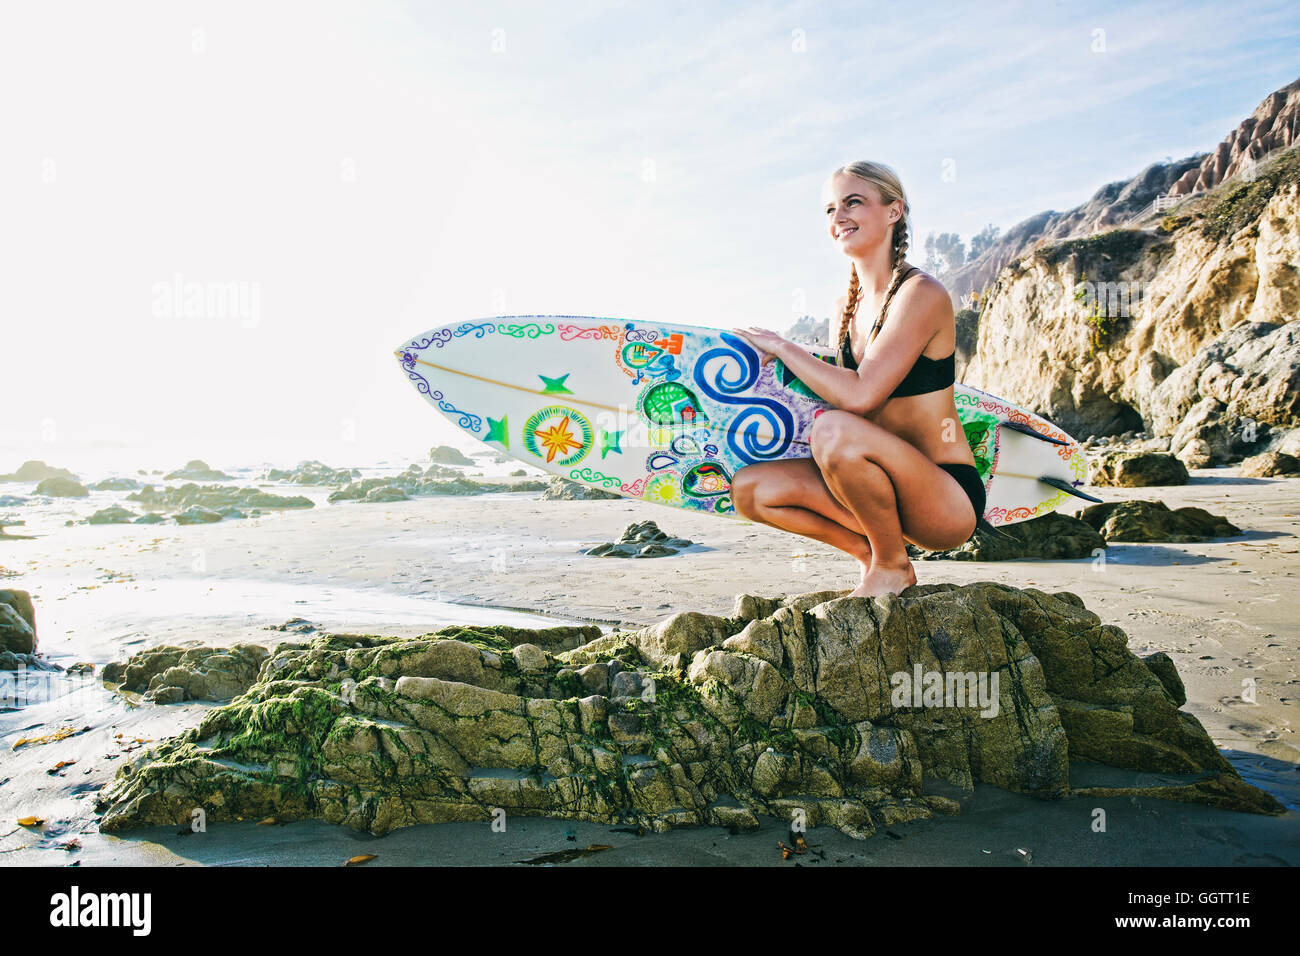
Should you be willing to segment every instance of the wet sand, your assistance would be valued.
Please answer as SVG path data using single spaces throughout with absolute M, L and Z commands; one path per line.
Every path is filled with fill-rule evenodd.
M 43 537 L 7 543 L 0 585 L 32 591 L 42 651 L 59 664 L 104 663 L 161 643 L 265 644 L 294 637 L 264 628 L 297 616 L 334 631 L 417 635 L 458 620 L 497 620 L 531 626 L 591 620 L 606 627 L 647 625 L 681 609 L 726 615 L 738 593 L 773 595 L 856 585 L 855 562 L 827 546 L 749 522 L 721 520 L 630 501 L 564 502 L 522 493 L 481 498 L 426 498 L 383 504 L 345 503 L 203 526 L 84 526 L 26 529 Z M 1300 480 L 1239 479 L 1234 469 L 1197 470 L 1185 488 L 1095 489 L 1104 500 L 1158 498 L 1172 508 L 1195 505 L 1224 516 L 1247 533 L 1203 544 L 1112 544 L 1103 560 L 994 562 L 916 561 L 919 583 L 990 581 L 1078 594 L 1101 619 L 1125 629 L 1134 653 L 1169 652 L 1187 686 L 1187 706 L 1246 779 L 1276 795 L 1291 811 L 1273 818 L 1153 800 L 1072 798 L 1048 803 L 982 786 L 962 798 L 962 815 L 900 826 L 862 843 L 825 829 L 808 834 L 827 854 L 814 865 L 894 864 L 1028 865 L 1057 865 L 1300 864 L 1300 753 L 1293 722 L 1299 689 L 1295 600 L 1300 560 Z M 67 695 L 0 712 L 0 865 L 258 863 L 335 865 L 355 853 L 377 853 L 374 863 L 501 864 L 595 842 L 615 847 L 563 865 L 812 863 L 813 856 L 783 862 L 775 847 L 785 824 L 766 818 L 756 835 L 706 827 L 638 836 L 579 821 L 515 818 L 504 835 L 476 823 L 414 827 L 379 838 L 316 822 L 271 826 L 215 824 L 204 835 L 140 830 L 122 839 L 96 833 L 92 791 L 109 780 L 136 739 L 150 741 L 192 727 L 211 704 L 152 705 L 124 699 L 92 681 Z M 698 544 L 671 558 L 629 559 L 586 558 L 578 549 L 617 538 L 627 524 L 648 519 Z M 1072 773 L 1074 785 L 1152 783 L 1160 777 L 1079 764 Z M 92 728 L 67 740 L 9 751 L 16 739 L 50 732 L 62 725 Z M 1091 831 L 1095 806 L 1108 809 L 1108 833 Z M 31 814 L 47 820 L 44 829 L 22 829 L 13 821 Z M 1254 679 L 1256 704 L 1242 702 L 1243 679 Z M 81 848 L 64 851 L 58 843 L 75 838 Z

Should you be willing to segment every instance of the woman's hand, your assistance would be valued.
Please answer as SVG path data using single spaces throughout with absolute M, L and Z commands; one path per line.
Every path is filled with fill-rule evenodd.
M 765 365 L 774 358 L 779 357 L 779 351 L 788 341 L 779 334 L 766 329 L 755 327 L 744 327 L 735 329 L 735 333 L 743 338 L 753 347 L 763 355 L 760 362 L 760 367 Z

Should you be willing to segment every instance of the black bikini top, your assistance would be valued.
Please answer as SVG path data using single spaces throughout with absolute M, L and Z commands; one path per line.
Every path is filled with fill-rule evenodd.
M 890 397 L 903 397 L 922 394 L 943 389 L 955 383 L 955 351 L 943 359 L 934 360 L 922 354 L 893 392 Z M 843 367 L 857 370 L 858 364 L 852 355 L 847 335 L 842 343 L 841 355 Z M 903 277 L 904 282 L 916 268 L 912 267 Z

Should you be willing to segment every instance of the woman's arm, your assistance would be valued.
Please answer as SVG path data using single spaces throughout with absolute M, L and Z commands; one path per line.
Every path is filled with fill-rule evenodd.
M 911 369 L 943 321 L 954 322 L 951 299 L 939 283 L 921 282 L 898 292 L 890 308 L 890 314 L 856 371 L 827 363 L 809 353 L 801 346 L 765 330 L 736 330 L 757 348 L 777 357 L 808 387 L 832 406 L 861 415 L 871 414 L 881 407 Z

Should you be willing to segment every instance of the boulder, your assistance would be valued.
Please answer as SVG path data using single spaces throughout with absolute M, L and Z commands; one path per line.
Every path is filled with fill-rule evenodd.
M 1106 453 L 1089 463 L 1088 484 L 1095 486 L 1137 487 L 1152 486 L 1183 485 L 1188 483 L 1187 467 L 1176 456 L 1159 453 L 1131 453 L 1124 451 Z
M 0 589 L 0 650 L 8 651 L 19 655 L 31 655 L 35 653 L 38 645 L 33 602 L 28 591 L 13 589 Z
M 1160 500 L 1133 500 L 1120 502 L 1108 502 L 1087 507 L 1079 513 L 1078 519 L 1095 529 L 1109 542 L 1163 542 L 1182 543 L 1207 541 L 1215 538 L 1239 535 L 1241 530 L 1223 518 L 1196 507 L 1184 507 L 1172 511 Z
M 585 550 L 583 553 L 590 556 L 609 557 L 632 557 L 643 558 L 675 555 L 682 549 L 694 543 L 687 539 L 671 537 L 659 529 L 654 521 L 649 520 L 628 525 L 617 541 L 604 543 Z
M 113 505 L 95 512 L 86 520 L 90 524 L 121 524 L 130 523 L 137 517 L 135 513 L 118 505 Z
M 229 700 L 245 692 L 257 677 L 259 669 L 268 655 L 267 648 L 250 644 L 238 644 L 230 647 L 182 647 L 165 645 L 138 652 L 127 661 L 109 663 L 102 670 L 101 677 L 105 682 L 117 684 L 123 689 L 142 694 L 157 703 L 176 703 L 192 699 L 219 701 Z
M 906 548 L 910 556 L 924 560 L 948 559 L 959 560 L 993 561 L 1029 558 L 1064 560 L 1094 557 L 1096 549 L 1105 549 L 1105 541 L 1093 528 L 1073 517 L 1055 511 L 1035 518 L 998 528 L 994 531 L 978 527 L 973 535 L 957 549 L 931 552 L 909 543 Z
M 18 481 L 27 482 L 34 481 L 39 482 L 51 478 L 62 478 L 74 481 L 78 480 L 76 475 L 66 469 L 50 466 L 41 460 L 30 460 L 23 463 L 15 473 L 0 476 L 0 481 Z
M 1192 715 L 1180 709 L 1185 695 L 1169 660 L 1133 656 L 1123 630 L 1101 622 L 1075 594 L 978 583 L 924 585 L 874 599 L 847 598 L 832 592 L 773 597 L 739 595 L 731 617 L 682 612 L 651 628 L 602 635 L 577 629 L 449 628 L 416 638 L 329 634 L 277 646 L 244 696 L 206 713 L 198 726 L 140 752 L 96 800 L 103 832 L 181 823 L 202 806 L 210 821 L 319 819 L 380 835 L 416 823 L 490 820 L 496 811 L 625 824 L 659 831 L 699 823 L 757 825 L 757 813 L 786 819 L 799 810 L 811 826 L 832 826 L 860 839 L 884 825 L 960 812 L 955 800 L 924 792 L 928 778 L 968 791 L 980 782 L 1050 800 L 1069 794 L 1071 759 L 1187 777 L 1162 789 L 1161 796 L 1263 813 L 1285 812 L 1271 796 L 1243 782 Z
M 63 477 L 51 477 L 40 481 L 34 490 L 34 494 L 52 497 L 85 497 L 90 493 L 86 488 L 74 479 Z
M 1281 452 L 1268 452 L 1245 459 L 1241 464 L 1239 473 L 1241 477 L 1265 478 L 1276 477 L 1290 477 L 1300 475 L 1300 458 Z

